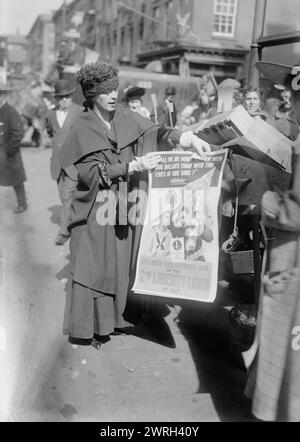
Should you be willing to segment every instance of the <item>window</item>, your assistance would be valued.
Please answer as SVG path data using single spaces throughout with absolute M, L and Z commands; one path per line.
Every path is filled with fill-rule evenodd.
M 152 39 L 156 40 L 158 37 L 157 33 L 159 28 L 159 24 L 157 22 L 153 21 L 152 21 L 151 25 Z M 154 6 L 152 11 L 152 15 L 155 20 L 159 21 L 160 17 L 160 11 L 159 6 Z
M 215 0 L 214 7 L 214 28 L 213 35 L 220 36 L 230 37 L 234 37 L 235 32 L 235 28 L 237 8 L 237 0 Z
M 156 5 L 153 9 L 153 15 L 154 19 L 159 20 L 160 14 L 159 7 L 157 6 Z

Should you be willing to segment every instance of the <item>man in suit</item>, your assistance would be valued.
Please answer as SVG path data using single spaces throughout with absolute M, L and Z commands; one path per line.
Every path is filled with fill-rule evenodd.
M 21 119 L 16 109 L 7 103 L 7 95 L 9 91 L 3 82 L 0 80 L 0 186 L 13 186 L 17 199 L 18 206 L 14 210 L 15 215 L 27 210 L 27 204 L 24 183 L 26 180 L 26 176 L 20 150 L 20 145 L 23 135 L 23 128 Z
M 48 134 L 52 140 L 52 154 L 50 168 L 51 176 L 53 180 L 57 181 L 59 195 L 63 206 L 61 216 L 60 228 L 55 243 L 57 245 L 62 245 L 69 239 L 69 232 L 67 227 L 69 223 L 70 211 L 72 196 L 77 185 L 77 172 L 76 167 L 72 165 L 66 169 L 62 168 L 58 157 L 58 153 L 67 137 L 73 122 L 78 115 L 82 112 L 82 108 L 72 102 L 72 95 L 75 89 L 71 87 L 67 80 L 61 79 L 54 84 L 54 94 L 57 102 L 57 106 L 49 111 L 46 120 L 46 126 Z
M 165 98 L 164 102 L 158 105 L 157 112 L 157 120 L 158 124 L 168 127 L 175 128 L 177 121 L 177 112 L 176 107 L 174 102 L 176 93 L 175 86 L 168 86 L 165 90 Z

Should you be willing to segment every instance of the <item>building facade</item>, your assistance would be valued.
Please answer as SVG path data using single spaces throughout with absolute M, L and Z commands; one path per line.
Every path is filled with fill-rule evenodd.
M 52 19 L 52 15 L 44 14 L 38 16 L 33 25 L 27 37 L 28 45 L 28 54 L 29 64 L 33 72 L 38 72 L 45 76 L 48 71 L 49 67 L 53 64 L 56 58 L 55 45 L 55 28 Z
M 28 50 L 26 37 L 18 34 L 14 35 L 0 36 L 0 65 L 6 68 L 7 75 L 11 78 L 23 78 L 27 70 L 28 64 Z
M 78 54 L 74 56 L 77 62 L 82 56 L 79 48 L 86 48 L 96 51 L 102 59 L 122 65 L 131 65 L 149 70 L 184 76 L 200 76 L 210 70 L 219 81 L 226 77 L 242 78 L 252 39 L 255 6 L 256 0 L 75 0 L 63 4 L 52 16 L 52 26 L 47 18 L 38 17 L 28 37 L 30 43 L 31 65 L 40 69 L 49 59 L 57 58 L 60 52 L 74 51 L 76 44 Z M 296 12 L 298 0 L 273 0 L 267 3 L 265 34 L 295 29 Z M 278 58 L 280 53 L 285 60 L 289 52 L 284 47 L 272 52 Z M 49 32 L 51 38 L 46 40 L 42 38 L 43 32 Z M 44 56 L 41 46 L 43 41 L 47 47 Z M 282 23 L 281 16 L 287 19 Z M 53 28 L 46 31 L 48 25 Z M 53 31 L 55 35 L 53 44 Z
M 244 64 L 246 56 L 250 48 L 253 25 L 255 0 L 127 0 L 119 1 L 112 7 L 113 0 L 97 1 L 103 14 L 98 16 L 99 42 L 99 52 L 106 58 L 122 64 L 133 64 L 139 67 L 153 69 L 157 71 L 185 76 L 201 76 L 209 70 L 213 72 L 216 77 L 238 76 Z
M 53 21 L 55 28 L 55 46 L 57 51 L 66 43 L 65 32 L 71 29 L 79 32 L 78 45 L 97 51 L 102 59 L 123 65 L 130 65 L 183 76 L 202 75 L 210 69 L 217 77 L 236 76 L 243 65 L 250 46 L 253 22 L 255 0 L 80 0 L 74 0 L 68 4 L 64 3 L 53 15 Z

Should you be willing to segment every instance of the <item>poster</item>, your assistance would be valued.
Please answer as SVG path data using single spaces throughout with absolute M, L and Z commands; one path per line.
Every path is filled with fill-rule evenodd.
M 213 302 L 216 297 L 219 253 L 218 228 L 218 208 L 223 171 L 227 155 L 227 150 L 221 150 L 200 157 L 190 152 L 160 152 L 162 161 L 156 169 L 149 173 L 149 191 L 147 208 L 138 256 L 136 276 L 133 291 L 137 294 L 144 294 L 163 297 L 185 299 L 206 302 Z

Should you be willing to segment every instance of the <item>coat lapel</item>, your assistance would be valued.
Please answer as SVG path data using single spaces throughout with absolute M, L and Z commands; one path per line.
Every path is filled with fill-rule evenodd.
M 53 129 L 54 133 L 58 133 L 60 131 L 60 127 L 58 123 L 57 116 L 56 114 L 57 108 L 54 109 L 50 111 L 51 118 L 51 122 Z
M 128 146 L 134 142 L 144 133 L 149 129 L 155 125 L 153 122 L 138 115 L 126 109 L 120 105 L 117 109 L 114 116 L 113 121 L 114 128 L 116 136 L 117 146 L 118 144 L 118 150 L 122 150 L 124 147 Z
M 67 114 L 66 118 L 62 127 L 63 130 L 68 130 L 70 127 L 75 115 L 76 115 L 76 108 L 72 103 L 72 105 L 69 110 Z

